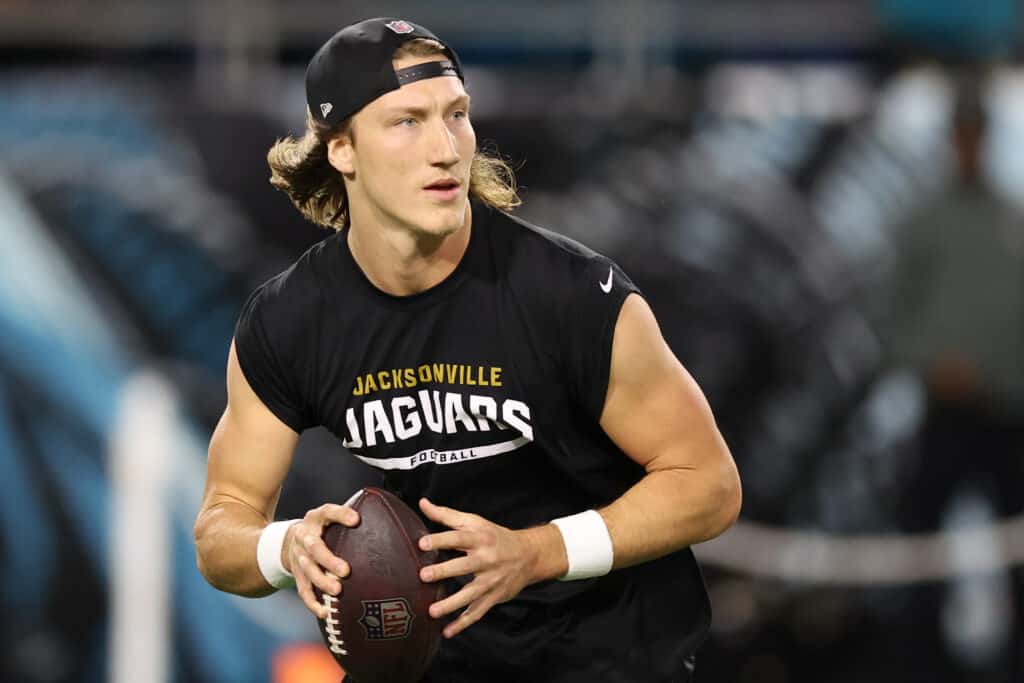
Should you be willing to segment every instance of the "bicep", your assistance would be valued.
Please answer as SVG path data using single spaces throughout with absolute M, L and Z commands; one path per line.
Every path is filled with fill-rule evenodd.
M 649 471 L 668 468 L 700 468 L 717 465 L 734 466 L 727 447 L 718 430 L 708 403 L 696 382 L 677 359 L 663 338 L 652 311 L 642 297 L 633 293 L 624 302 L 615 328 L 607 393 L 600 423 L 605 432 L 625 454 Z
M 268 519 L 272 519 L 281 487 L 290 465 L 298 434 L 272 413 L 255 394 L 242 372 L 232 343 L 229 354 L 227 374 L 228 404 L 214 431 L 210 442 L 207 467 L 207 483 L 203 505 L 204 509 L 229 501 L 240 502 L 251 507 Z

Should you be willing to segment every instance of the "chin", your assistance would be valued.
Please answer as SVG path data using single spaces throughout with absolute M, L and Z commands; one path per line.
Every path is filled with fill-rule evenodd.
M 466 202 L 459 202 L 459 206 L 443 207 L 433 206 L 425 212 L 424 220 L 418 223 L 424 232 L 438 236 L 445 236 L 456 233 L 463 225 L 465 221 L 465 214 Z

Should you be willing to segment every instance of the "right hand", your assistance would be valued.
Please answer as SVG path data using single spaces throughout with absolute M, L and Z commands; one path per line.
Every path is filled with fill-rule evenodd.
M 327 616 L 326 607 L 316 599 L 312 586 L 314 585 L 324 593 L 339 595 L 343 589 L 341 580 L 348 576 L 350 568 L 346 561 L 334 555 L 322 540 L 322 534 L 325 527 L 333 522 L 352 528 L 359 524 L 359 513 L 347 505 L 326 504 L 306 512 L 303 519 L 288 528 L 282 548 L 282 562 L 285 568 L 294 575 L 298 594 L 308 609 L 322 620 Z

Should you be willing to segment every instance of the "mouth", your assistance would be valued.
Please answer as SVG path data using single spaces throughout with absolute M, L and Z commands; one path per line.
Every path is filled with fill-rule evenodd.
M 453 179 L 442 179 L 424 187 L 425 191 L 432 196 L 439 199 L 453 199 L 458 196 L 461 183 Z

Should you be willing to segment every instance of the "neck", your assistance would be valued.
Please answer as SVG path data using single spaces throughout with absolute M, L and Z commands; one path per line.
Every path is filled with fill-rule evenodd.
M 450 233 L 433 234 L 403 226 L 393 225 L 386 221 L 357 220 L 354 214 L 348 234 L 348 246 L 357 264 L 374 286 L 386 293 L 396 296 L 408 296 L 422 292 L 439 284 L 453 272 L 464 255 L 469 243 L 472 226 L 471 203 L 467 202 L 463 224 Z

